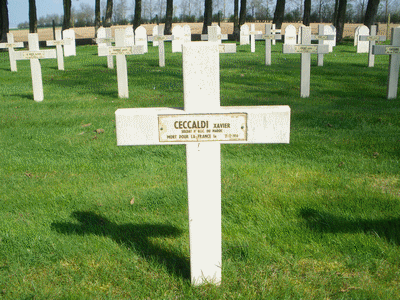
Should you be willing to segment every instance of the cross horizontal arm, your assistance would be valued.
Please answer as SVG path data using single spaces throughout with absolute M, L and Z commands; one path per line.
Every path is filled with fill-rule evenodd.
M 128 55 L 143 54 L 144 52 L 144 46 L 142 45 L 138 45 L 134 46 L 116 47 L 102 47 L 98 49 L 98 55 L 100 56 L 119 55 Z
M 14 43 L 0 43 L 0 49 L 11 48 L 22 48 L 24 47 L 24 43 L 22 42 L 18 42 Z
M 18 60 L 40 59 L 48 59 L 55 58 L 57 57 L 56 50 L 54 49 L 50 50 L 30 51 L 19 51 L 15 52 L 15 59 Z
M 46 45 L 49 46 L 66 45 L 70 45 L 72 44 L 72 40 L 70 39 L 67 39 L 63 40 L 52 40 L 46 41 Z
M 311 40 L 329 40 L 331 41 L 335 40 L 335 35 L 311 35 Z
M 372 49 L 372 54 L 377 55 L 386 55 L 399 54 L 400 52 L 400 46 L 382 45 L 374 45 Z
M 379 36 L 377 35 L 375 36 L 359 35 L 359 41 L 386 41 L 386 36 Z
M 280 40 L 282 39 L 282 35 L 278 34 L 256 34 L 255 37 L 256 40 L 269 40 L 267 39 L 274 40 Z
M 283 52 L 284 54 L 303 53 L 320 54 L 324 54 L 329 53 L 329 45 L 283 45 Z
M 290 129 L 290 108 L 286 106 L 253 106 L 251 107 L 223 107 L 215 114 L 203 114 L 203 119 L 199 120 L 196 114 L 187 114 L 183 109 L 173 108 L 142 108 L 120 109 L 116 111 L 117 144 L 120 146 L 137 145 L 160 145 L 187 144 L 189 142 L 183 135 L 190 134 L 197 134 L 193 141 L 199 142 L 199 139 L 206 138 L 207 142 L 217 142 L 222 144 L 229 143 L 289 143 Z M 225 131 L 232 128 L 235 121 L 229 122 L 225 121 L 220 125 L 219 119 L 221 114 L 234 114 L 246 115 L 245 120 L 247 121 L 241 123 L 238 135 L 242 134 L 243 129 L 247 132 L 245 139 L 235 140 L 235 136 L 228 140 L 214 140 L 212 136 L 213 130 L 220 135 L 225 133 L 232 135 L 232 131 Z M 173 124 L 173 128 L 166 128 L 158 122 L 160 116 L 171 118 L 169 124 Z M 173 141 L 168 141 L 168 135 L 165 142 L 160 136 L 167 130 L 170 134 Z M 188 118 L 177 118 L 174 120 L 175 115 L 184 115 Z M 209 129 L 211 137 L 199 136 L 199 134 L 207 135 Z

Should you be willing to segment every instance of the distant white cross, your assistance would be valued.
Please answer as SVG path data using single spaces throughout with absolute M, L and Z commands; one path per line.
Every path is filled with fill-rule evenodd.
M 15 52 L 14 48 L 23 48 L 24 46 L 23 42 L 14 43 L 14 38 L 12 33 L 7 33 L 7 43 L 0 43 L 0 49 L 8 48 L 10 64 L 11 71 L 16 72 L 17 70 L 16 60 L 14 56 L 15 56 Z
M 214 25 L 212 26 L 208 26 L 207 28 L 208 34 L 202 34 L 201 36 L 201 40 L 203 41 L 216 42 L 219 44 L 223 43 L 222 42 L 222 40 L 228 40 L 228 35 L 226 34 L 221 34 L 221 30 L 219 26 L 218 25 Z
M 98 45 L 98 51 L 102 51 L 99 49 L 106 47 L 110 47 L 115 40 L 112 36 L 112 33 L 111 28 L 100 28 L 98 31 L 98 36 L 101 36 L 97 38 L 96 37 L 96 42 Z M 114 68 L 113 56 L 109 55 L 107 57 L 107 66 L 110 70 Z
M 310 72 L 311 58 L 311 54 L 329 53 L 329 45 L 321 45 L 311 44 L 311 27 L 304 27 L 301 32 L 302 36 L 301 35 L 302 44 L 298 45 L 283 45 L 283 54 L 292 54 L 301 53 L 301 97 L 309 97 L 310 93 Z
M 45 59 L 56 58 L 56 50 L 40 50 L 39 45 L 38 34 L 34 33 L 28 35 L 29 51 L 21 51 L 15 52 L 15 60 L 30 60 L 31 74 L 32 80 L 33 92 L 34 100 L 38 102 L 43 100 L 43 88 L 41 67 L 39 59 Z
M 220 106 L 219 50 L 217 44 L 206 42 L 193 42 L 183 44 L 183 67 L 184 109 L 172 108 L 142 108 L 120 109 L 116 110 L 116 126 L 117 142 L 118 146 L 145 145 L 173 145 L 186 144 L 190 247 L 191 280 L 194 285 L 202 284 L 207 282 L 217 284 L 221 282 L 222 253 L 221 246 L 221 177 L 220 144 L 266 143 L 289 143 L 290 127 L 290 108 L 286 106 L 244 106 L 236 107 L 230 106 L 224 107 Z
M 271 28 L 271 24 L 265 24 L 265 34 L 259 34 L 255 35 L 255 39 L 264 39 L 265 41 L 265 64 L 267 65 L 271 65 L 271 41 L 280 40 L 281 40 L 282 36 L 279 34 L 273 34 Z
M 250 33 L 249 31 L 250 38 L 251 52 L 254 53 L 255 51 L 255 43 L 256 35 L 263 33 L 260 31 L 256 31 L 255 28 L 255 24 L 251 24 L 250 27 Z
M 389 55 L 389 73 L 388 77 L 387 98 L 389 99 L 393 99 L 397 97 L 398 83 L 399 76 L 400 56 L 400 27 L 392 28 L 392 34 L 391 45 L 377 45 L 373 46 L 372 50 L 372 54 L 377 55 Z
M 61 36 L 61 30 L 56 30 L 55 33 L 56 38 L 57 39 L 53 40 L 46 41 L 46 45 L 49 46 L 56 46 L 58 68 L 58 70 L 64 70 L 64 57 L 63 50 L 62 46 L 65 45 L 71 44 L 72 41 L 70 40 L 63 40 Z
M 386 40 L 386 36 L 378 36 L 377 33 L 377 27 L 376 25 L 372 25 L 370 31 L 370 35 L 359 35 L 359 40 L 362 41 L 369 41 L 369 49 L 368 54 L 369 52 L 368 59 L 368 67 L 373 67 L 374 65 L 374 54 L 372 54 L 372 49 L 376 42 L 379 41 L 384 41 Z
M 116 29 L 115 34 L 115 47 L 103 47 L 99 48 L 99 56 L 116 56 L 117 72 L 118 90 L 118 94 L 120 98 L 129 98 L 128 84 L 127 64 L 125 55 L 144 54 L 144 45 L 130 46 L 126 46 L 126 31 L 123 29 Z
M 164 28 L 165 26 L 160 24 L 159 26 L 158 24 L 158 34 L 154 36 L 150 37 L 149 36 L 149 41 L 155 41 L 158 43 L 159 57 L 159 66 L 161 67 L 165 67 L 165 52 L 164 41 L 171 41 L 173 40 L 173 36 L 171 35 L 164 35 Z
M 311 40 L 318 40 L 318 44 L 321 45 L 325 44 L 324 41 L 329 40 L 333 40 L 335 39 L 335 35 L 325 35 L 324 32 L 324 26 L 326 25 L 319 24 L 318 27 L 318 35 L 313 35 L 311 36 Z M 324 54 L 322 53 L 318 53 L 318 66 L 323 66 L 323 60 Z

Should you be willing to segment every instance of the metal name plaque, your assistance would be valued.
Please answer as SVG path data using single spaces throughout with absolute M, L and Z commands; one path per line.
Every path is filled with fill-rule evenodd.
M 318 40 L 327 40 L 328 38 L 328 36 L 326 35 L 315 35 L 315 39 Z
M 45 53 L 42 51 L 21 51 L 23 59 L 41 59 L 45 58 Z
M 301 46 L 303 45 L 295 45 L 295 53 L 317 53 L 318 51 L 318 47 L 317 45 L 313 46 L 309 45 Z
M 380 41 L 380 36 L 368 36 L 367 39 L 367 41 Z
M 196 142 L 219 141 L 247 141 L 247 113 L 229 113 L 227 114 L 206 114 L 160 115 L 158 117 L 159 129 L 159 142 Z
M 275 35 L 273 34 L 264 34 L 266 35 L 262 35 L 262 39 L 275 39 Z
M 109 55 L 128 55 L 132 54 L 132 47 L 121 47 L 115 48 L 117 47 L 111 47 L 113 48 L 109 48 Z
M 385 53 L 388 54 L 395 54 L 400 53 L 400 47 L 396 47 L 390 46 L 392 47 L 386 47 L 385 49 Z

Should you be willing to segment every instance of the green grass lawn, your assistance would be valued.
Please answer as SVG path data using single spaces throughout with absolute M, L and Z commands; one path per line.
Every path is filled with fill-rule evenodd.
M 291 142 L 283 145 L 225 145 L 221 146 L 222 180 L 222 249 L 223 253 L 222 284 L 191 287 L 190 279 L 185 146 L 154 146 L 116 147 L 115 112 L 118 108 L 143 107 L 183 107 L 182 54 L 171 54 L 171 46 L 167 43 L 166 68 L 158 68 L 158 49 L 151 47 L 146 55 L 128 57 L 130 99 L 118 99 L 116 71 L 107 69 L 105 57 L 98 57 L 96 46 L 77 47 L 77 57 L 65 57 L 65 71 L 58 71 L 56 60 L 41 60 L 45 101 L 38 103 L 33 100 L 29 61 L 18 61 L 18 73 L 10 72 L 8 53 L 0 51 L 0 299 L 400 299 L 400 110 L 399 99 L 386 100 L 388 57 L 376 56 L 374 68 L 368 68 L 368 54 L 358 54 L 350 41 L 336 46 L 334 52 L 324 56 L 324 67 L 317 67 L 316 55 L 312 58 L 310 98 L 300 98 L 300 55 L 283 55 L 281 42 L 273 47 L 272 66 L 264 66 L 264 44 L 257 41 L 256 53 L 250 53 L 250 46 L 239 46 L 236 54 L 220 55 L 221 106 L 289 105 L 291 109 Z

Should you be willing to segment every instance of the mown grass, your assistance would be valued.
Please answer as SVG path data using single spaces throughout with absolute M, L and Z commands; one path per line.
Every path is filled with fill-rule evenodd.
M 76 57 L 65 58 L 65 71 L 57 71 L 56 60 L 42 60 L 42 68 L 45 100 L 40 103 L 33 102 L 29 62 L 19 61 L 17 73 L 10 73 L 7 53 L 0 51 L 0 158 L 0 298 L 9 299 L 343 299 L 398 299 L 400 292 L 400 179 L 399 175 L 400 115 L 398 100 L 386 100 L 388 57 L 376 57 L 375 68 L 367 68 L 367 54 L 357 54 L 349 41 L 337 46 L 331 54 L 325 55 L 323 67 L 316 67 L 316 56 L 312 61 L 310 98 L 300 98 L 300 55 L 283 55 L 280 43 L 273 47 L 272 66 L 264 66 L 264 45 L 258 41 L 256 53 L 250 53 L 250 46 L 238 46 L 238 54 L 221 55 L 221 105 L 290 105 L 292 113 L 290 145 L 222 145 L 222 185 L 223 283 L 218 287 L 211 285 L 192 287 L 190 283 L 185 147 L 179 146 L 116 147 L 114 113 L 117 108 L 140 107 L 183 107 L 182 59 L 179 53 L 172 54 L 167 44 L 166 68 L 158 68 L 157 48 L 149 47 L 150 54 L 128 57 L 130 99 L 118 99 L 116 71 L 107 69 L 105 57 L 98 57 L 95 46 L 78 46 Z M 103 129 L 105 133 L 95 133 L 95 129 Z

